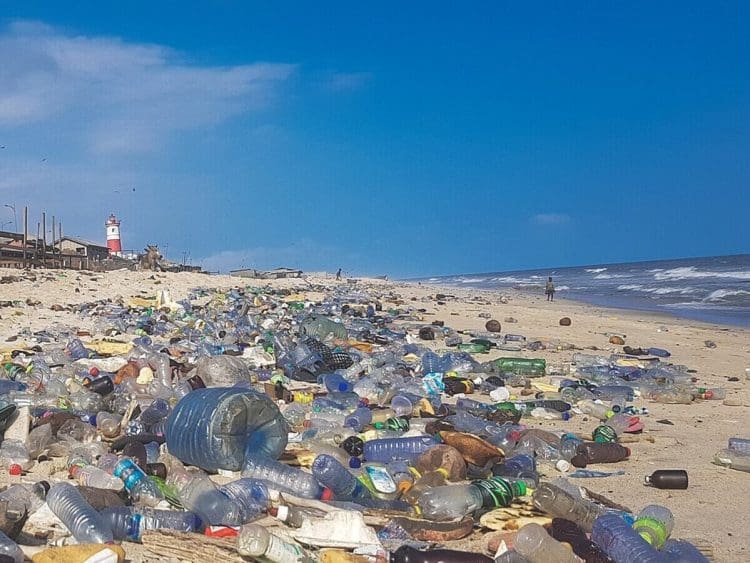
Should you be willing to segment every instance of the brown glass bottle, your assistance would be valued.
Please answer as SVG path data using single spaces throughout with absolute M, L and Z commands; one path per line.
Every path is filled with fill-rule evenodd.
M 604 443 L 586 442 L 578 446 L 575 457 L 574 455 L 570 462 L 576 467 L 585 467 L 589 464 L 606 463 L 614 463 L 622 461 L 626 459 L 630 456 L 630 449 L 619 444 L 615 443 Z

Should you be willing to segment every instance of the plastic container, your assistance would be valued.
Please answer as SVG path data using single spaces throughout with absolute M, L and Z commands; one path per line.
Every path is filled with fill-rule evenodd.
M 319 483 L 331 491 L 334 497 L 338 500 L 346 500 L 371 497 L 370 491 L 357 479 L 340 463 L 334 458 L 325 454 L 317 456 L 312 465 L 312 473 Z
M 491 362 L 497 370 L 504 372 L 513 373 L 518 375 L 535 376 L 541 376 L 545 375 L 546 367 L 546 361 L 540 358 L 538 359 L 520 358 L 502 357 Z
M 323 489 L 317 481 L 314 476 L 301 470 L 288 466 L 277 461 L 260 455 L 251 455 L 246 459 L 245 466 L 242 471 L 242 476 L 262 481 L 271 489 L 290 493 L 305 498 L 320 499 Z
M 0 532 L 0 557 L 4 557 L 4 560 L 11 561 L 14 563 L 23 563 L 25 559 L 24 553 L 23 552 L 15 541 L 14 541 L 1 531 Z
M 614 463 L 622 461 L 626 459 L 630 456 L 630 449 L 619 444 L 615 443 L 602 443 L 586 442 L 578 446 L 575 456 L 571 459 L 571 463 L 576 467 L 585 467 L 589 464 L 606 463 Z
M 533 456 L 526 454 L 518 454 L 506 459 L 493 467 L 493 474 L 497 476 L 511 477 L 515 477 L 519 478 L 523 477 L 536 476 L 536 462 Z
M 684 470 L 656 470 L 649 476 L 645 476 L 645 483 L 660 489 L 688 489 L 688 473 Z
M 540 484 L 534 491 L 532 498 L 534 504 L 537 508 L 554 517 L 569 520 L 579 526 L 587 533 L 591 531 L 595 520 L 605 512 L 605 508 L 586 499 L 575 497 L 565 490 L 551 483 L 544 482 Z
M 264 527 L 254 524 L 247 524 L 241 528 L 237 544 L 238 552 L 242 555 L 273 563 L 313 563 L 313 559 L 307 555 L 300 546 L 288 542 L 271 533 Z
M 270 496 L 267 485 L 259 480 L 248 478 L 242 478 L 226 484 L 218 488 L 219 491 L 230 499 L 240 507 L 240 523 L 247 523 L 263 514 L 267 509 L 270 503 Z
M 51 486 L 46 499 L 47 504 L 52 511 L 65 525 L 80 543 L 109 543 L 113 541 L 112 530 L 102 516 L 92 508 L 74 486 L 66 483 L 59 483 Z
M 398 548 L 391 556 L 390 563 L 493 563 L 493 559 L 478 553 L 474 553 L 445 549 L 437 549 L 422 551 L 405 545 Z
M 468 485 L 448 485 L 429 489 L 420 496 L 418 502 L 422 517 L 430 520 L 441 521 L 447 521 L 462 517 L 482 507 L 492 507 L 509 506 L 513 499 L 526 494 L 526 485 L 522 482 L 510 482 L 500 477 L 494 477 L 486 480 L 476 481 Z
M 45 503 L 45 499 L 50 486 L 48 482 L 41 481 L 34 484 L 18 484 L 12 485 L 0 493 L 0 501 L 6 501 L 6 517 L 11 521 L 18 521 L 22 519 L 27 515 L 31 515 Z
M 618 563 L 665 563 L 668 559 L 645 541 L 621 516 L 614 514 L 604 514 L 594 522 L 591 538 L 608 556 Z
M 191 512 L 163 510 L 157 510 L 149 508 L 139 508 L 122 506 L 103 509 L 100 514 L 105 522 L 109 525 L 116 540 L 125 540 L 139 542 L 144 531 L 148 530 L 167 529 L 183 532 L 199 532 L 202 528 L 201 519 L 195 514 Z
M 209 471 L 222 469 L 236 471 L 243 469 L 246 452 L 277 459 L 286 448 L 288 436 L 288 427 L 277 406 L 267 397 L 250 390 L 234 388 L 208 388 L 195 390 L 182 398 L 168 418 L 166 430 L 167 446 L 170 452 L 185 463 L 197 466 Z
M 361 407 L 345 417 L 344 422 L 344 426 L 352 429 L 357 432 L 361 432 L 365 427 L 371 423 L 372 419 L 372 414 L 369 408 Z
M 339 373 L 333 373 L 322 376 L 322 382 L 329 392 L 334 392 L 349 393 L 353 391 L 353 387 L 352 383 L 348 381 Z
M 151 506 L 155 506 L 165 497 L 158 487 L 132 459 L 128 458 L 123 458 L 114 468 L 113 475 L 122 480 L 126 489 L 135 503 Z
M 713 462 L 714 464 L 740 471 L 746 472 L 750 472 L 750 455 L 743 452 L 728 449 L 724 449 L 717 452 L 714 457 Z
M 387 463 L 396 460 L 404 460 L 413 461 L 426 451 L 438 443 L 432 436 L 417 436 L 416 437 L 394 438 L 371 440 L 365 442 L 363 454 L 365 460 L 374 462 Z
M 740 452 L 745 454 L 750 455 L 750 439 L 735 437 L 728 440 L 728 449 L 734 451 Z
M 95 466 L 91 465 L 72 465 L 69 470 L 69 475 L 80 485 L 112 490 L 119 491 L 123 490 L 124 484 L 122 480 Z
M 520 529 L 516 537 L 514 544 L 516 551 L 534 563 L 582 563 L 582 560 L 570 549 L 549 535 L 545 529 L 540 525 L 535 523 L 529 523 Z
M 658 505 L 648 505 L 640 511 L 633 525 L 633 529 L 645 540 L 651 545 L 657 549 L 661 549 L 671 534 L 674 526 L 674 517 L 672 513 L 668 508 Z

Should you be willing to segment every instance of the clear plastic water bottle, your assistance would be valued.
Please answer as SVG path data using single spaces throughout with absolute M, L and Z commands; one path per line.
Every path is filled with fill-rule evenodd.
M 666 558 L 641 537 L 620 515 L 610 513 L 601 515 L 594 523 L 591 535 L 591 539 L 611 558 L 618 563 L 664 563 Z
M 18 484 L 12 485 L 0 493 L 0 501 L 7 501 L 6 516 L 10 521 L 20 521 L 26 514 L 30 515 L 42 506 L 45 502 L 46 495 L 50 487 L 49 483 L 45 481 L 41 481 L 34 484 Z
M 428 351 L 423 354 L 422 359 L 422 374 L 437 373 L 443 373 L 442 359 L 436 353 Z
M 728 439 L 728 449 L 731 450 L 740 452 L 745 454 L 750 455 L 750 439 L 735 437 Z
M 372 422 L 372 414 L 371 410 L 365 407 L 360 407 L 345 417 L 344 422 L 344 427 L 351 428 L 357 432 L 361 432 L 364 428 Z
M 350 473 L 348 469 L 331 456 L 323 454 L 316 457 L 312 465 L 312 471 L 313 475 L 321 485 L 329 489 L 337 500 L 346 500 L 371 497 L 370 491 L 356 478 Z
M 639 513 L 633 525 L 634 530 L 645 540 L 651 545 L 657 549 L 661 549 L 673 530 L 674 524 L 674 518 L 672 513 L 668 508 L 658 505 L 648 505 Z
M 7 561 L 11 561 L 14 563 L 23 563 L 25 559 L 24 554 L 16 542 L 0 531 L 0 557 L 7 558 Z
M 313 475 L 261 455 L 250 455 L 246 460 L 241 476 L 263 481 L 269 488 L 283 492 L 287 492 L 304 498 L 319 499 L 323 491 L 321 487 Z
M 482 507 L 488 507 L 509 506 L 513 499 L 526 494 L 526 485 L 522 482 L 516 482 L 512 483 L 499 477 L 475 482 L 468 485 L 451 485 L 435 487 L 427 490 L 419 497 L 418 503 L 423 517 L 434 521 L 446 521 L 460 518 Z
M 124 458 L 118 462 L 113 471 L 113 475 L 121 480 L 134 502 L 151 506 L 155 506 L 164 498 L 163 494 L 158 487 L 132 459 L 128 458 Z
M 95 466 L 91 465 L 76 465 L 69 467 L 69 475 L 80 485 L 112 490 L 119 491 L 123 490 L 124 484 L 122 480 Z
M 230 499 L 240 507 L 240 522 L 244 524 L 249 522 L 258 517 L 266 511 L 270 503 L 270 496 L 267 485 L 259 480 L 248 478 L 241 478 L 219 487 L 219 491 Z
M 514 544 L 517 551 L 529 560 L 535 563 L 582 563 L 582 560 L 569 548 L 549 535 L 545 529 L 540 525 L 535 523 L 529 523 L 520 529 L 518 533 Z
M 322 382 L 329 392 L 351 393 L 353 389 L 352 383 L 347 380 L 339 373 L 330 373 L 322 376 Z
M 286 448 L 288 436 L 288 427 L 276 404 L 269 398 L 250 390 L 235 388 L 208 388 L 195 390 L 183 397 L 169 416 L 166 429 L 167 446 L 170 452 L 185 463 L 210 471 L 221 469 L 236 471 L 242 469 L 247 452 L 276 459 Z
M 288 542 L 271 533 L 265 528 L 256 524 L 247 524 L 241 528 L 238 540 L 238 551 L 241 555 L 263 560 L 272 563 L 313 563 L 314 559 L 307 555 L 300 546 Z
M 590 532 L 596 519 L 606 511 L 604 507 L 582 498 L 577 498 L 554 484 L 545 482 L 540 484 L 534 491 L 532 498 L 534 505 L 539 509 L 552 516 L 569 520 L 577 524 L 586 532 Z
M 526 454 L 518 454 L 506 459 L 493 467 L 493 474 L 498 476 L 522 478 L 523 477 L 532 477 L 539 478 L 536 474 L 536 462 L 533 456 Z
M 68 357 L 73 361 L 85 358 L 89 358 L 90 354 L 90 350 L 87 349 L 81 341 L 80 339 L 74 338 L 69 341 L 66 346 L 65 350 Z
M 46 498 L 46 502 L 52 511 L 65 525 L 80 543 L 109 543 L 113 541 L 112 531 L 100 514 L 93 509 L 74 486 L 66 483 L 59 483 L 51 486 Z
M 138 419 L 145 424 L 147 428 L 151 428 L 155 424 L 165 419 L 171 411 L 171 408 L 168 402 L 163 399 L 155 399 L 146 409 L 142 411 Z
M 700 552 L 695 546 L 688 542 L 675 540 L 668 540 L 662 549 L 662 553 L 668 556 L 668 561 L 676 563 L 709 563 L 709 559 Z
M 374 462 L 387 463 L 396 460 L 415 460 L 426 451 L 438 443 L 432 436 L 414 436 L 416 437 L 392 438 L 371 440 L 364 443 L 364 456 L 365 460 Z
M 139 542 L 145 530 L 167 529 L 185 532 L 199 532 L 202 528 L 202 523 L 200 518 L 192 512 L 161 510 L 121 506 L 105 508 L 100 513 L 104 521 L 109 525 L 116 540 L 125 540 Z

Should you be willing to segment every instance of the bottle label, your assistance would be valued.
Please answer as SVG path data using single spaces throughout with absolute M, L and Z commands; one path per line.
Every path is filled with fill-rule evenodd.
M 485 507 L 506 507 L 510 505 L 514 497 L 514 492 L 512 486 L 506 480 L 499 478 L 491 478 L 493 479 L 481 480 L 471 483 L 475 486 L 480 489 Z
M 385 467 L 377 465 L 366 465 L 365 468 L 366 473 L 376 492 L 387 494 L 391 494 L 396 492 L 397 488 L 392 478 Z
M 594 431 L 592 436 L 595 442 L 602 443 L 611 443 L 617 441 L 617 436 L 613 428 L 607 425 L 599 425 Z
M 274 561 L 296 561 L 304 557 L 304 553 L 301 547 L 291 544 L 271 534 L 269 545 L 264 555 L 267 560 Z

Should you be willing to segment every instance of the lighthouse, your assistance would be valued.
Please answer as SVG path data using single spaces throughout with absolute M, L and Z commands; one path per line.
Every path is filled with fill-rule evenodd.
M 110 256 L 122 256 L 122 249 L 120 237 L 120 222 L 113 213 L 111 214 L 105 224 L 106 230 L 107 247 L 109 250 Z

